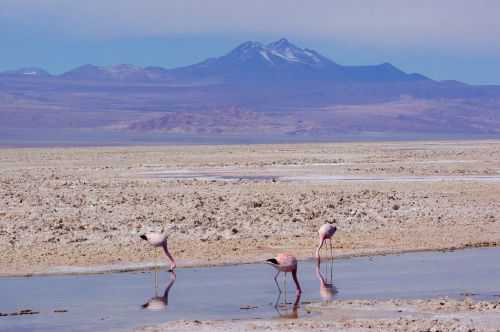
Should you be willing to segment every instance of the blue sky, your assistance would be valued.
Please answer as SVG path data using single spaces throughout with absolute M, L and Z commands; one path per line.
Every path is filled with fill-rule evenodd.
M 500 19 L 500 1 L 494 0 L 422 0 L 418 1 L 396 0 L 321 0 L 301 1 L 297 0 L 251 1 L 225 0 L 88 0 L 84 1 L 64 0 L 3 0 L 0 9 L 0 30 L 2 34 L 2 49 L 0 55 L 0 70 L 31 66 L 42 67 L 53 73 L 60 73 L 82 64 L 90 63 L 101 65 L 124 63 L 170 67 L 186 65 L 214 56 L 222 55 L 238 44 L 247 40 L 257 40 L 266 42 L 285 37 L 299 46 L 313 48 L 339 63 L 352 65 L 390 62 L 407 72 L 418 72 L 435 79 L 454 79 L 476 84 L 500 84 Z

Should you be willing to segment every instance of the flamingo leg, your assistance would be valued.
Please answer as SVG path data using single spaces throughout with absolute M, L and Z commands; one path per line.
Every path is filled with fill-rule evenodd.
M 329 268 L 330 276 L 330 283 L 333 283 L 333 258 L 332 261 L 330 263 L 330 270 Z
M 158 270 L 157 272 L 157 267 L 154 268 L 154 273 L 155 289 L 155 296 L 157 295 L 158 285 L 157 274 Z
M 281 291 L 280 293 L 279 291 L 278 296 L 275 302 L 274 306 L 275 308 L 278 313 L 279 314 L 281 315 L 279 311 L 279 307 L 281 295 Z
M 331 257 L 333 260 L 333 250 L 332 239 L 330 238 L 329 240 L 330 244 L 330 249 Z
M 284 301 L 285 299 L 285 305 L 286 303 L 286 291 L 287 293 L 286 280 L 287 272 L 284 273 L 283 284 L 285 296 Z
M 279 291 L 280 294 L 281 292 L 281 288 L 280 288 L 278 283 L 277 278 L 280 273 L 280 271 L 278 271 L 275 276 L 274 279 L 274 280 Z

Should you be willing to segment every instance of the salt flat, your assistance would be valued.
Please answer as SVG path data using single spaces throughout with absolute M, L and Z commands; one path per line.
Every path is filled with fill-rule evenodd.
M 500 141 L 445 141 L 441 142 L 413 142 L 225 146 L 180 146 L 0 149 L 0 251 L 1 275 L 42 273 L 68 266 L 79 267 L 117 265 L 121 269 L 136 263 L 164 263 L 161 252 L 144 245 L 137 235 L 148 230 L 165 230 L 169 235 L 170 246 L 182 266 L 206 265 L 255 261 L 284 250 L 290 251 L 303 258 L 312 256 L 317 229 L 323 222 L 333 222 L 340 228 L 334 243 L 336 255 L 343 255 L 497 245 L 500 241 L 500 184 L 495 181 L 482 181 L 481 177 L 497 177 L 500 172 Z M 147 175 L 167 170 L 182 174 L 187 170 L 209 173 L 222 170 L 233 177 L 231 181 L 192 176 L 173 180 Z M 369 181 L 369 177 L 427 177 L 443 179 L 439 181 Z M 308 177 L 327 176 L 362 177 L 357 181 L 306 181 Z M 469 181 L 455 181 L 462 176 Z

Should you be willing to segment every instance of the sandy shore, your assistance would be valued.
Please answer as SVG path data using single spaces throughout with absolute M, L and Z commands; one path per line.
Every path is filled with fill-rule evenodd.
M 298 320 L 294 319 L 293 309 L 277 318 L 268 320 L 199 321 L 177 321 L 155 326 L 144 327 L 136 330 L 142 332 L 195 331 L 220 331 L 229 332 L 264 331 L 337 331 L 355 332 L 376 331 L 398 332 L 403 331 L 455 332 L 484 331 L 500 331 L 500 302 L 475 302 L 469 299 L 461 301 L 446 299 L 436 299 L 434 300 L 402 300 L 378 301 L 334 301 L 328 304 L 315 304 L 306 306 L 306 310 L 317 314 Z
M 152 230 L 163 230 L 169 233 L 169 244 L 180 266 L 206 265 L 257 261 L 281 251 L 289 251 L 302 258 L 311 257 L 317 241 L 316 229 L 325 222 L 334 222 L 339 228 L 334 244 L 336 256 L 391 252 L 499 245 L 500 241 L 500 181 L 478 180 L 457 181 L 456 176 L 500 176 L 500 141 L 452 141 L 447 142 L 362 143 L 230 146 L 179 146 L 17 149 L 0 149 L 0 275 L 11 275 L 84 270 L 89 267 L 100 266 L 101 270 L 126 268 L 165 263 L 161 251 L 149 247 L 138 238 L 140 233 Z M 293 181 L 285 177 L 316 177 L 333 175 L 402 177 L 417 176 L 443 177 L 443 181 Z M 190 177 L 175 177 L 171 174 L 201 174 L 201 180 Z M 223 175 L 227 178 L 206 178 L 207 174 Z

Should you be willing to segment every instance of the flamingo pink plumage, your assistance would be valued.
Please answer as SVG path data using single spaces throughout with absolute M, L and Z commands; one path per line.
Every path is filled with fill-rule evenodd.
M 159 247 L 161 246 L 163 248 L 166 255 L 169 259 L 171 263 L 170 269 L 173 270 L 176 268 L 176 263 L 174 259 L 170 253 L 168 249 L 167 242 L 167 237 L 165 234 L 161 233 L 147 233 L 145 234 L 140 235 L 141 239 L 148 241 L 149 243 L 155 247 Z
M 293 255 L 286 253 L 281 253 L 274 258 L 268 259 L 266 262 L 278 270 L 278 271 L 274 278 L 276 284 L 280 290 L 277 280 L 278 275 L 283 271 L 285 274 L 285 280 L 286 278 L 286 273 L 291 271 L 294 282 L 296 286 L 296 291 L 298 295 L 302 292 L 297 276 L 297 259 Z
M 327 223 L 323 225 L 322 225 L 318 231 L 319 235 L 319 244 L 316 251 L 316 256 L 319 260 L 320 256 L 320 251 L 326 239 L 330 240 L 330 244 L 331 254 L 333 258 L 333 252 L 332 241 L 331 239 L 337 230 L 336 226 L 334 226 L 328 223 Z

